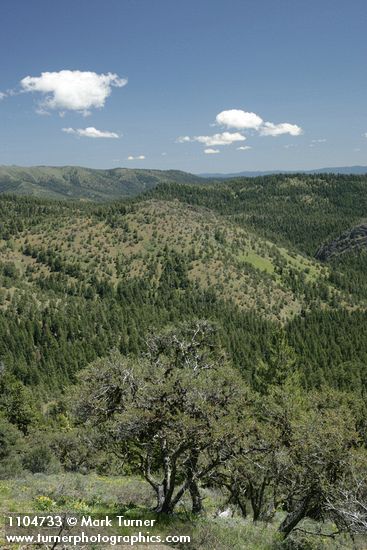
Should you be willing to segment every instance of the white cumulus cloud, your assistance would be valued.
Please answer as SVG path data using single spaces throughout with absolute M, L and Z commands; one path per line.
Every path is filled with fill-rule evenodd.
M 207 154 L 216 154 L 220 153 L 220 150 L 211 148 L 208 148 L 204 150 L 204 153 Z
M 277 136 L 285 134 L 289 134 L 295 137 L 303 133 L 302 128 L 295 124 L 285 123 L 275 124 L 271 122 L 264 122 L 262 118 L 255 113 L 246 111 L 239 109 L 231 109 L 220 112 L 216 117 L 217 124 L 239 130 L 254 130 L 263 136 Z
M 127 159 L 127 160 L 131 161 L 132 160 L 145 160 L 145 155 L 141 155 L 135 156 L 129 155 Z
M 39 76 L 27 76 L 21 80 L 20 84 L 23 92 L 37 92 L 43 95 L 44 97 L 40 104 L 41 111 L 57 110 L 61 112 L 68 110 L 80 112 L 84 114 L 89 114 L 90 109 L 103 107 L 111 92 L 111 87 L 124 87 L 127 83 L 127 79 L 122 79 L 116 73 L 99 74 L 90 71 L 68 70 L 62 70 L 58 72 L 44 72 Z
M 261 117 L 256 114 L 252 112 L 248 112 L 238 109 L 232 109 L 220 112 L 216 117 L 216 122 L 220 125 L 238 129 L 258 129 L 262 125 L 263 121 Z
M 252 149 L 252 147 L 247 145 L 245 146 L 241 146 L 236 148 L 236 150 L 243 151 L 247 150 Z
M 5 99 L 3 98 L 7 97 L 7 94 L 4 92 L 0 92 L 0 100 Z
M 275 137 L 280 135 L 289 134 L 293 136 L 298 136 L 302 134 L 302 128 L 297 125 L 288 123 L 284 123 L 276 124 L 269 122 L 265 122 L 260 129 L 260 134 L 263 136 L 271 136 Z
M 198 142 L 210 148 L 215 146 L 230 145 L 237 142 L 241 142 L 247 139 L 245 134 L 247 130 L 262 136 L 277 136 L 287 134 L 294 136 L 300 136 L 303 132 L 301 127 L 295 124 L 291 124 L 286 122 L 277 124 L 270 122 L 264 122 L 262 118 L 254 112 L 250 112 L 239 109 L 229 109 L 221 112 L 216 115 L 216 123 L 211 126 L 220 126 L 239 131 L 224 131 L 211 135 L 188 136 L 188 135 L 178 137 L 175 143 L 183 143 Z M 237 150 L 247 150 L 251 148 L 250 146 L 237 147 Z
M 80 137 L 97 138 L 110 138 L 115 139 L 121 137 L 117 133 L 108 131 L 102 131 L 97 129 L 93 127 L 88 127 L 84 129 L 80 128 L 81 129 L 68 128 L 62 128 L 62 131 L 66 133 L 76 135 Z

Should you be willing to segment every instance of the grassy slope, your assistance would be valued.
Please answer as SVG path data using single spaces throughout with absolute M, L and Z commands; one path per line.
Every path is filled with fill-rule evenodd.
M 166 247 L 187 257 L 189 279 L 204 288 L 212 287 L 220 297 L 233 299 L 244 310 L 257 310 L 265 317 L 283 321 L 290 318 L 305 307 L 304 296 L 291 287 L 288 278 L 290 272 L 298 274 L 308 283 L 325 283 L 329 269 L 317 262 L 278 247 L 207 209 L 188 206 L 176 201 L 149 200 L 137 204 L 130 213 L 123 217 L 123 223 L 114 227 L 97 218 L 86 209 L 51 209 L 36 225 L 29 228 L 12 241 L 11 247 L 3 240 L 0 259 L 4 262 L 13 262 L 19 270 L 24 288 L 31 289 L 36 279 L 48 275 L 51 269 L 44 263 L 24 254 L 24 248 L 28 245 L 39 250 L 52 249 L 63 262 L 79 265 L 84 281 L 92 274 L 103 277 L 117 284 L 120 268 L 132 277 L 139 277 L 151 273 L 152 280 L 158 280 L 162 269 L 162 252 Z
M 71 513 L 102 518 L 106 516 L 113 517 L 120 515 L 130 519 L 152 519 L 156 517 L 150 510 L 154 503 L 152 491 L 148 484 L 138 478 L 128 477 L 104 477 L 93 474 L 86 476 L 79 474 L 47 475 L 40 474 L 32 476 L 28 475 L 16 480 L 0 481 L 0 516 L 7 512 L 36 513 L 42 515 L 67 511 Z M 151 534 L 158 534 L 163 537 L 169 534 L 181 535 L 190 534 L 196 550 L 272 550 L 287 548 L 279 545 L 279 540 L 276 530 L 282 518 L 280 513 L 272 524 L 258 523 L 242 519 L 236 512 L 233 518 L 216 518 L 217 511 L 228 508 L 225 497 L 219 492 L 207 489 L 203 491 L 206 517 L 193 519 L 188 513 L 189 502 L 184 499 L 181 507 L 173 517 L 162 518 L 153 528 L 148 528 Z M 355 546 L 345 537 L 341 536 L 333 539 L 314 537 L 312 549 L 317 550 L 329 550 L 363 548 L 363 540 L 360 546 Z M 129 534 L 136 533 L 134 529 L 113 527 L 110 534 Z M 316 532 L 320 525 L 307 519 L 302 526 L 308 530 Z M 327 524 L 320 526 L 325 534 L 333 531 L 332 525 Z M 191 548 L 186 544 L 177 547 L 182 548 Z M 7 548 L 2 545 L 1 534 L 0 539 L 0 548 Z M 304 548 L 299 545 L 295 548 Z

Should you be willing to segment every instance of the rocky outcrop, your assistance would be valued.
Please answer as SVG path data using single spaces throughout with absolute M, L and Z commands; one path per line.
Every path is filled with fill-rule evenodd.
M 331 257 L 339 255 L 352 250 L 361 249 L 367 249 L 367 224 L 364 223 L 349 230 L 344 232 L 340 236 L 328 243 L 321 246 L 315 254 L 316 259 L 323 261 L 328 261 Z

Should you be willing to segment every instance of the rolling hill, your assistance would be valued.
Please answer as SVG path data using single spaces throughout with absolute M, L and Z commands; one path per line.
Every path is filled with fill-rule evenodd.
M 187 185 L 183 186 L 162 184 L 150 192 L 148 196 L 173 200 L 177 199 L 188 204 L 206 207 L 228 217 L 273 241 L 281 243 L 288 247 L 292 246 L 302 253 L 314 256 L 321 245 L 337 237 L 352 227 L 360 225 L 365 220 L 367 209 L 367 177 L 362 175 L 308 174 L 275 174 L 254 178 L 241 177 L 214 183 L 209 182 L 206 186 Z
M 71 210 L 66 207 L 56 212 L 53 208 L 36 223 L 13 238 L 11 248 L 3 249 L 2 260 L 5 264 L 13 264 L 18 271 L 24 289 L 37 293 L 37 289 L 58 274 L 63 274 L 65 289 L 77 281 L 87 283 L 91 277 L 96 277 L 115 287 L 122 276 L 129 281 L 136 279 L 149 280 L 152 286 L 159 286 L 168 264 L 172 271 L 179 269 L 184 281 L 183 286 L 193 284 L 205 291 L 209 289 L 219 298 L 225 297 L 245 311 L 257 311 L 258 315 L 267 319 L 284 322 L 307 306 L 304 294 L 292 285 L 290 276 L 303 278 L 305 284 L 325 284 L 329 269 L 308 258 L 292 253 L 204 208 L 185 205 L 177 201 L 166 201 L 150 199 L 138 203 L 122 216 L 106 216 L 101 219 L 88 209 Z
M 92 201 L 104 201 L 135 196 L 154 187 L 160 183 L 168 182 L 183 183 L 193 183 L 197 184 L 206 183 L 205 179 L 188 173 L 172 170 L 168 171 L 120 168 L 105 170 L 93 169 L 75 166 L 56 167 L 46 166 L 27 167 L 11 166 L 0 166 L 0 193 L 9 193 L 19 195 L 33 196 L 43 198 Z

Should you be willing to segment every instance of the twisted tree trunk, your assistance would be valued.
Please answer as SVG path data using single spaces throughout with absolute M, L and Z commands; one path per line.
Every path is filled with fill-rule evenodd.
M 201 514 L 203 511 L 202 499 L 199 488 L 197 480 L 197 469 L 198 465 L 199 451 L 195 449 L 191 453 L 187 465 L 187 483 L 191 498 L 192 502 L 192 513 L 197 514 Z
M 304 497 L 292 512 L 288 513 L 286 517 L 279 527 L 279 532 L 283 534 L 285 539 L 297 525 L 307 514 L 313 495 L 313 493 L 310 493 Z

